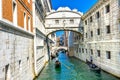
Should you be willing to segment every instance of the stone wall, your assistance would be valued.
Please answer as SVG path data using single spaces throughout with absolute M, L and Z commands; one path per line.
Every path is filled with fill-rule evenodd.
M 33 36 L 24 32 L 25 31 L 20 31 L 12 28 L 8 25 L 4 25 L 0 24 L 0 57 L 1 55 L 0 60 L 0 80 L 6 80 L 4 79 L 9 80 L 32 80 L 34 76 L 33 73 L 34 73 L 33 68 L 34 68 L 33 63 Z
M 47 43 L 43 41 L 45 41 L 45 36 L 41 33 L 39 33 L 41 32 L 37 30 L 36 32 L 38 33 L 36 34 L 35 38 L 36 36 L 35 41 L 35 51 L 36 49 L 35 54 L 35 72 L 37 77 L 38 75 L 41 71 L 45 65 L 45 64 L 47 60 L 46 59 L 47 51 L 47 47 L 45 43 Z

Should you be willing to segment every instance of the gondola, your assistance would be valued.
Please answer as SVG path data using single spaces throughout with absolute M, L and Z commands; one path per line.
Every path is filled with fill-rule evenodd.
M 61 66 L 61 65 L 60 61 L 56 60 L 55 63 L 55 68 L 60 68 Z
M 94 64 L 89 64 L 89 66 L 90 70 L 98 72 L 102 71 L 101 70 L 99 67 Z
M 98 72 L 102 71 L 101 70 L 100 68 L 91 62 L 87 60 L 86 61 L 86 62 L 88 65 L 90 69 L 90 70 Z

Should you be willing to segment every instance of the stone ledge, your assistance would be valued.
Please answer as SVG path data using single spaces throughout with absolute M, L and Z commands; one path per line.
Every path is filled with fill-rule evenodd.
M 25 30 L 19 26 L 15 25 L 7 20 L 3 19 L 1 20 L 0 21 L 0 27 L 2 25 L 13 29 L 27 34 L 33 36 L 34 36 L 34 33 L 29 32 Z M 1 27 L 0 29 L 1 31 Z

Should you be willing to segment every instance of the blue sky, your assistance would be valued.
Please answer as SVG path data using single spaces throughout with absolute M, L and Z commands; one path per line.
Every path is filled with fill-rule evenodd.
M 57 31 L 56 34 L 57 37 L 63 36 L 61 35 L 65 32 L 63 31 Z
M 52 4 L 52 8 L 56 10 L 57 9 L 60 7 L 68 7 L 72 9 L 76 8 L 74 9 L 78 9 L 78 11 L 80 11 L 84 13 L 90 9 L 98 0 L 51 0 Z
M 81 12 L 85 13 L 99 0 L 51 0 L 52 4 L 52 9 L 56 10 L 60 7 L 69 7 L 71 9 L 76 9 Z M 63 34 L 63 31 L 58 31 L 60 32 L 56 32 L 56 35 L 59 36 Z

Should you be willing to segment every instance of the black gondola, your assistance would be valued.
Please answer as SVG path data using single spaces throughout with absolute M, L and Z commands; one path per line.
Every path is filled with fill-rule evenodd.
M 86 61 L 86 62 L 88 65 L 90 69 L 90 70 L 100 72 L 102 70 L 100 68 L 91 62 L 87 60 Z
M 90 66 L 89 64 L 90 70 L 98 72 L 102 71 L 101 70 L 99 67 L 94 64 L 90 64 Z
M 60 68 L 61 66 L 61 65 L 60 61 L 56 60 L 55 63 L 55 68 Z

